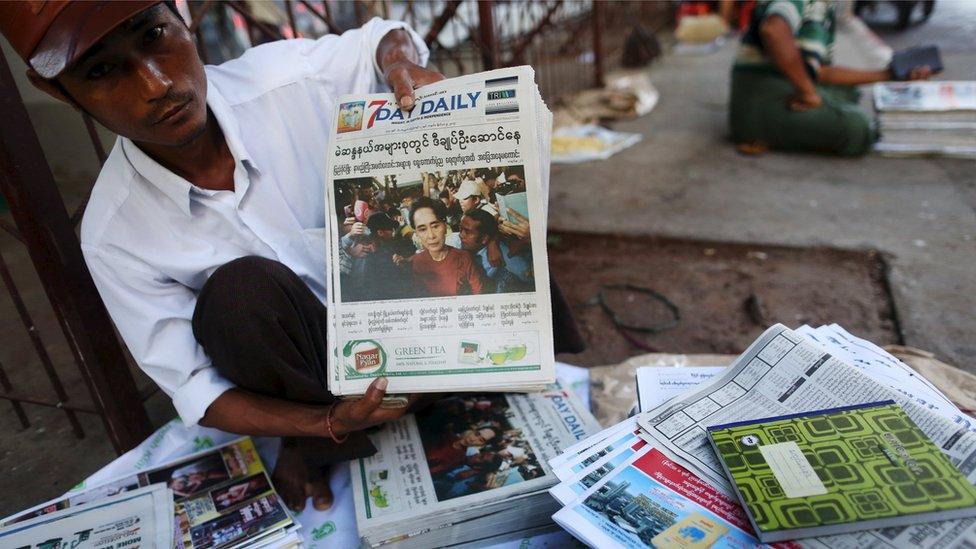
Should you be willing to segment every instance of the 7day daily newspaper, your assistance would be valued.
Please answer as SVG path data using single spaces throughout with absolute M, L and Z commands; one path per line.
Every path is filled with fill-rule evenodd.
M 780 324 L 769 329 L 722 374 L 691 393 L 673 399 L 639 417 L 638 423 L 646 440 L 676 462 L 726 494 L 732 494 L 721 466 L 708 442 L 705 428 L 711 425 L 891 399 L 897 402 L 920 428 L 932 439 L 971 482 L 976 481 L 976 434 L 957 410 L 938 409 L 910 394 L 894 390 L 834 356 L 816 343 Z M 804 546 L 839 548 L 854 547 L 948 547 L 976 541 L 976 519 L 962 519 L 802 540 Z
M 449 79 L 417 89 L 415 106 L 410 112 L 399 109 L 392 94 L 344 95 L 336 106 L 336 125 L 328 154 L 327 215 L 330 278 L 329 345 L 335 359 L 329 362 L 329 388 L 335 395 L 361 395 L 374 377 L 387 376 L 391 393 L 473 390 L 503 391 L 540 389 L 555 380 L 549 278 L 545 243 L 551 116 L 535 86 L 533 69 L 522 66 Z M 411 216 L 411 205 L 430 200 L 442 201 L 447 215 L 434 219 L 431 208 Z
M 573 393 L 556 384 L 542 392 L 529 394 L 462 394 L 442 398 L 426 409 L 393 422 L 371 437 L 378 450 L 376 454 L 350 463 L 358 527 L 367 546 L 427 536 L 418 546 L 438 546 L 449 540 L 456 543 L 497 535 L 501 529 L 512 530 L 534 527 L 548 522 L 555 503 L 544 490 L 558 482 L 548 461 L 569 446 L 599 431 L 599 425 Z M 446 527 L 460 523 L 464 525 L 452 530 Z M 512 515 L 503 521 L 506 512 Z

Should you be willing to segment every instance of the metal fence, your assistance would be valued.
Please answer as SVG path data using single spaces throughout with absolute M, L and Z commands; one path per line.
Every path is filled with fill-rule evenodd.
M 205 62 L 217 63 L 240 54 L 245 48 L 268 41 L 343 32 L 375 16 L 408 21 L 431 48 L 431 66 L 449 76 L 519 64 L 533 64 L 543 96 L 551 100 L 559 95 L 602 84 L 605 72 L 615 66 L 625 37 L 636 22 L 656 30 L 668 21 L 669 4 L 661 2 L 604 2 L 551 0 L 507 2 L 485 0 L 314 2 L 303 0 L 261 2 L 204 0 L 177 3 L 198 43 L 198 49 Z M 7 201 L 14 224 L 0 216 L 0 227 L 24 245 L 90 396 L 91 406 L 72 401 L 33 318 L 2 254 L 0 258 L 0 276 L 50 386 L 49 396 L 34 393 L 41 389 L 33 384 L 25 390 L 14 386 L 4 364 L 0 363 L 0 399 L 8 400 L 22 427 L 30 425 L 24 405 L 62 409 L 76 436 L 85 436 L 77 413 L 99 414 L 116 451 L 121 452 L 137 445 L 152 429 L 143 402 L 155 389 L 138 392 L 130 360 L 98 295 L 82 256 L 76 231 L 87 199 L 69 213 L 5 59 L 0 55 L 0 109 L 5 119 L 0 134 L 0 188 Z M 85 115 L 84 120 L 95 156 L 103 163 L 106 156 L 93 122 Z

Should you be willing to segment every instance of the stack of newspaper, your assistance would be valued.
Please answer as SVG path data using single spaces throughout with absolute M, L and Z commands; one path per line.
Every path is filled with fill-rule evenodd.
M 575 536 L 595 547 L 686 546 L 691 538 L 705 546 L 742 546 L 758 544 L 750 525 L 705 434 L 708 426 L 893 399 L 940 448 L 971 482 L 976 483 L 976 422 L 956 407 L 943 393 L 905 364 L 878 347 L 852 335 L 836 325 L 813 328 L 806 326 L 794 331 L 779 325 L 770 328 L 723 372 L 704 371 L 698 385 L 573 446 L 549 462 L 561 482 L 550 490 L 562 507 L 552 518 Z M 789 544 L 808 547 L 951 547 L 976 545 L 976 520 L 964 519 L 798 540 Z
M 874 88 L 874 104 L 878 115 L 881 137 L 875 148 L 884 154 L 903 156 L 938 155 L 976 158 L 976 81 L 933 82 L 890 82 L 876 84 Z
M 137 547 L 173 547 L 173 505 L 172 492 L 163 484 L 159 483 L 105 498 L 94 504 L 77 507 L 61 507 L 55 504 L 41 512 L 30 513 L 0 529 L 0 547 L 16 548 L 70 548 Z
M 7 532 L 22 533 L 26 527 L 39 525 L 44 529 L 56 528 L 58 535 L 64 534 L 61 544 L 52 547 L 178 547 L 186 549 L 227 549 L 244 546 L 277 549 L 296 547 L 301 543 L 297 525 L 275 491 L 251 439 L 242 438 L 227 444 L 203 451 L 138 474 L 116 479 L 41 505 L 4 519 L 0 525 L 0 547 L 36 546 L 25 543 L 8 544 L 7 540 L 25 540 L 34 538 L 4 537 Z M 153 543 L 149 541 L 162 533 L 168 541 Z M 108 542 L 111 527 L 116 535 Z M 44 541 L 58 536 L 45 534 Z
M 371 438 L 379 451 L 375 455 L 350 463 L 359 532 L 366 547 L 396 542 L 398 547 L 438 547 L 494 538 L 505 532 L 524 531 L 551 524 L 550 517 L 558 507 L 545 491 L 557 481 L 548 461 L 564 449 L 597 432 L 600 426 L 573 393 L 556 383 L 538 394 L 464 394 L 441 399 L 422 411 L 388 424 Z
M 399 109 L 392 94 L 345 95 L 336 104 L 336 125 L 328 154 L 327 210 L 330 283 L 328 344 L 337 360 L 329 361 L 329 388 L 335 395 L 361 395 L 375 377 L 387 376 L 391 393 L 462 391 L 537 391 L 555 381 L 549 277 L 545 243 L 552 116 L 540 96 L 531 67 L 522 66 L 449 79 L 416 90 L 416 104 L 410 112 Z

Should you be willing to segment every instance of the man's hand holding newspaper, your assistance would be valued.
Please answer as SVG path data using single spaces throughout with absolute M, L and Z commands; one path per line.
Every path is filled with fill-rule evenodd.
M 340 97 L 336 110 L 336 125 L 328 156 L 326 217 L 329 230 L 328 262 L 332 286 L 329 302 L 329 346 L 335 359 L 329 361 L 329 389 L 336 395 L 362 395 L 376 378 L 388 377 L 390 393 L 469 391 L 528 391 L 541 389 L 555 380 L 550 286 L 545 244 L 551 129 L 551 115 L 540 97 L 531 67 L 515 67 L 444 80 L 396 63 L 387 66 L 394 93 Z M 408 91 L 417 84 L 428 84 L 416 89 L 411 100 Z

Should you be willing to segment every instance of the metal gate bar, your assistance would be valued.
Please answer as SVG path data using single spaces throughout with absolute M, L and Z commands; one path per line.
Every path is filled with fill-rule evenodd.
M 11 297 L 20 319 L 29 336 L 46 374 L 58 399 L 55 407 L 63 407 L 69 398 L 41 339 L 34 322 L 15 284 L 2 253 L 0 253 L 0 276 Z M 79 438 L 84 437 L 84 432 L 74 412 L 66 409 L 65 412 L 75 435 Z M 0 397 L 17 402 L 12 395 L 12 388 L 7 380 L 4 384 L 5 393 Z
M 135 446 L 151 433 L 150 421 L 141 402 L 123 350 L 85 264 L 78 239 L 5 57 L 0 54 L 0 110 L 5 114 L 4 127 L 0 135 L 0 186 L 37 272 L 94 402 L 95 409 L 102 417 L 109 437 L 116 451 L 123 452 Z M 19 398 L 9 394 L 4 398 Z

